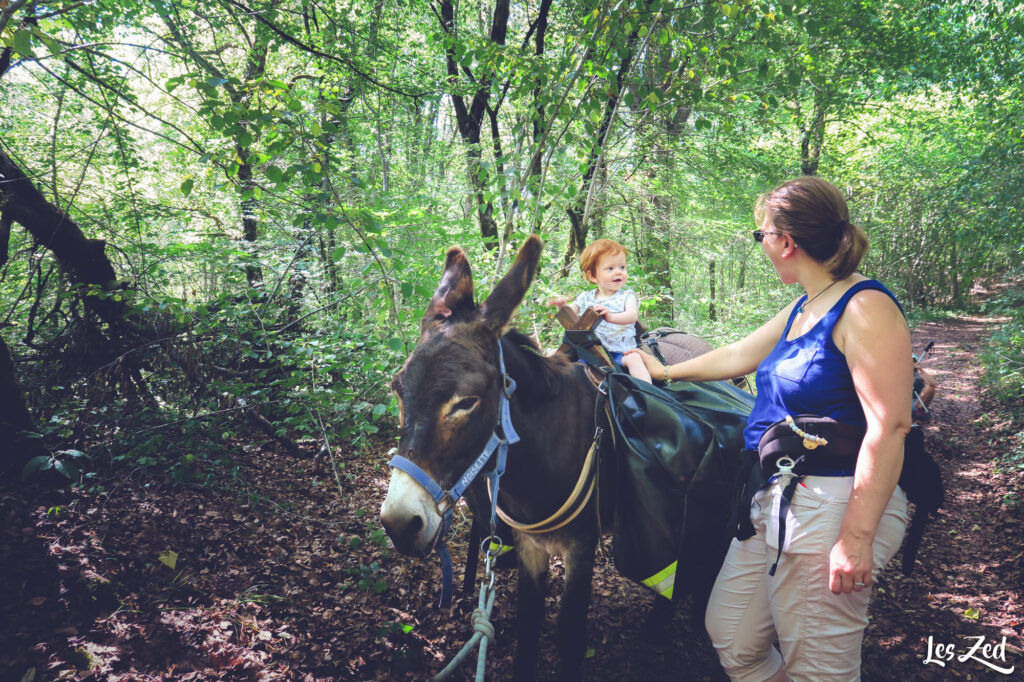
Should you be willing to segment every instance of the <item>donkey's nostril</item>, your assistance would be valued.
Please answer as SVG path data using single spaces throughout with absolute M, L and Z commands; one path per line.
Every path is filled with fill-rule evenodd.
M 396 519 L 394 518 L 382 517 L 382 523 L 387 533 L 400 551 L 407 554 L 419 554 L 418 541 L 425 526 L 425 518 L 417 514 Z

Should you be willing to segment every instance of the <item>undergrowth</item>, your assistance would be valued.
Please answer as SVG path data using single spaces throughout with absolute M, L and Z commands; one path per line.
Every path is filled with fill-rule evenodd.
M 983 380 L 986 391 L 1014 416 L 1016 422 L 1024 418 L 1024 271 L 1012 280 L 1016 283 L 997 294 L 983 304 L 982 309 L 988 315 L 1008 318 L 989 339 L 980 355 L 985 370 Z
M 1003 415 L 1006 426 L 1000 430 L 999 439 L 998 464 L 1001 469 L 1018 474 L 1024 472 L 1024 278 L 1021 270 L 1010 280 L 1013 284 L 994 296 L 983 304 L 982 309 L 987 314 L 1004 318 L 1008 318 L 988 340 L 979 356 L 984 368 L 983 385 L 986 392 L 998 405 Z M 1016 490 L 1007 493 L 1003 499 L 1004 505 L 1020 514 L 1024 514 L 1024 487 L 1018 486 Z

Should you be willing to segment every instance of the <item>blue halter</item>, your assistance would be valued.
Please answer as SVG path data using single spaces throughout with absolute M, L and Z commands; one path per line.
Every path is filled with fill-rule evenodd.
M 495 527 L 499 480 L 505 469 L 508 447 L 519 442 L 520 439 L 511 422 L 509 401 L 516 388 L 516 383 L 506 372 L 502 348 L 499 339 L 498 350 L 502 386 L 499 397 L 498 425 L 504 437 L 499 436 L 497 427 L 481 453 L 447 492 L 414 462 L 400 455 L 393 456 L 388 467 L 400 469 L 412 477 L 432 498 L 443 521 L 434 549 L 440 557 L 442 573 L 442 586 L 439 607 L 448 608 L 452 600 L 452 564 L 449 550 L 445 544 L 445 537 L 450 530 L 455 504 L 497 450 L 495 469 L 485 474 L 490 480 L 492 489 L 491 502 L 491 530 Z

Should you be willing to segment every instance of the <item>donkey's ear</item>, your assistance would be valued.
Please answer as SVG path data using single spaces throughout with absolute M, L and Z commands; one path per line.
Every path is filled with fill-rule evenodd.
M 520 249 L 515 261 L 509 271 L 497 284 L 481 307 L 483 318 L 488 327 L 499 333 L 509 321 L 515 309 L 522 300 L 534 277 L 542 250 L 542 241 L 535 235 L 531 235 Z
M 445 268 L 440 282 L 421 321 L 421 332 L 426 332 L 431 326 L 443 324 L 452 319 L 473 311 L 474 307 L 471 270 L 465 253 L 461 248 L 453 247 L 447 253 Z

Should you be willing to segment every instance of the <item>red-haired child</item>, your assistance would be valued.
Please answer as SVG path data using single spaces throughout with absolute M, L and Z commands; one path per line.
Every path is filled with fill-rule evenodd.
M 580 267 L 587 280 L 597 285 L 596 289 L 587 290 L 579 294 L 570 305 L 580 315 L 589 307 L 604 318 L 594 331 L 615 363 L 623 367 L 634 377 L 650 382 L 651 377 L 641 357 L 635 354 L 623 355 L 625 351 L 637 347 L 635 336 L 635 323 L 638 319 L 638 298 L 634 291 L 624 287 L 628 280 L 626 248 L 614 240 L 598 239 L 585 248 L 580 259 Z M 559 307 L 566 305 L 569 300 L 565 297 L 556 297 L 549 300 L 547 304 Z

